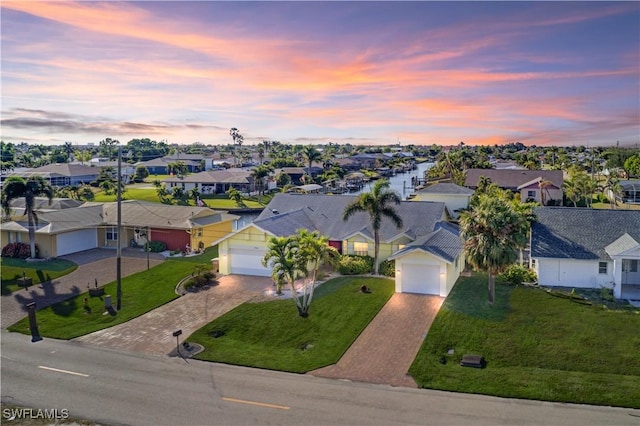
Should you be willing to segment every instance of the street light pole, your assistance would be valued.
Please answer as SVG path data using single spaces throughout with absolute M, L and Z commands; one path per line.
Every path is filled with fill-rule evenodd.
M 122 299 L 121 270 L 121 231 L 122 233 L 121 224 L 121 154 L 122 150 L 120 145 L 118 145 L 117 177 L 117 246 L 116 269 L 117 278 L 116 301 L 116 309 L 118 312 L 121 308 Z

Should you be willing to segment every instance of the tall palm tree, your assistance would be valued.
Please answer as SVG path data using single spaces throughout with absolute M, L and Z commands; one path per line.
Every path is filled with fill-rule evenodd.
M 261 165 L 256 167 L 252 170 L 251 175 L 256 183 L 258 195 L 258 203 L 262 204 L 261 203 L 261 196 L 264 192 L 264 178 L 270 175 L 271 169 L 267 166 Z
M 381 179 L 375 182 L 372 192 L 361 194 L 355 201 L 346 206 L 343 216 L 343 220 L 346 221 L 351 217 L 358 212 L 365 212 L 369 214 L 374 232 L 374 274 L 378 275 L 379 267 L 379 252 L 380 238 L 379 233 L 383 217 L 387 217 L 395 224 L 397 228 L 401 228 L 403 223 L 401 218 L 393 207 L 388 204 L 393 203 L 399 205 L 401 202 L 401 197 L 394 191 L 389 189 L 389 181 L 385 179 Z
M 33 176 L 25 180 L 20 177 L 8 177 L 4 183 L 0 203 L 6 215 L 10 215 L 11 205 L 11 201 L 20 198 L 25 198 L 25 213 L 28 219 L 28 223 L 30 246 L 30 252 L 31 258 L 36 258 L 35 238 L 35 226 L 38 222 L 37 214 L 34 210 L 34 204 L 36 196 L 43 196 L 47 197 L 50 204 L 53 197 L 53 189 L 49 183 L 40 176 Z
M 540 191 L 541 202 L 542 206 L 546 206 L 549 201 L 550 201 L 550 197 L 549 188 L 553 187 L 553 183 L 550 181 L 546 179 L 542 179 L 538 182 L 538 186 Z
M 308 164 L 308 169 L 307 171 L 310 176 L 311 174 L 311 169 L 313 161 L 320 161 L 322 158 L 322 153 L 315 148 L 313 145 L 308 145 L 304 147 L 302 154 Z
M 488 272 L 488 283 L 489 303 L 493 304 L 495 300 L 495 276 L 517 260 L 518 248 L 526 244 L 526 221 L 524 215 L 515 211 L 511 203 L 502 197 L 493 197 L 488 194 L 480 196 L 477 204 L 473 210 L 463 212 L 460 217 L 461 234 L 464 241 L 463 250 L 467 260 L 475 269 Z
M 289 286 L 300 317 L 307 317 L 308 313 L 304 311 L 301 298 L 297 297 L 297 293 L 295 287 L 295 280 L 305 274 L 305 265 L 302 264 L 300 255 L 298 257 L 299 245 L 298 238 L 292 237 L 271 237 L 268 242 L 267 251 L 262 260 L 262 264 L 266 267 L 271 267 L 273 271 L 271 275 L 275 282 L 286 282 Z

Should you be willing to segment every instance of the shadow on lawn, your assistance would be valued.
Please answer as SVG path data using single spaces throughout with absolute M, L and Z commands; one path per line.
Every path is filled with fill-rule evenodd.
M 76 299 L 70 299 L 80 293 L 80 288 L 76 286 L 71 287 L 69 291 L 65 293 L 56 293 L 54 282 L 49 280 L 33 286 L 37 286 L 43 290 L 45 294 L 40 294 L 33 290 L 15 292 L 14 298 L 22 307 L 22 311 L 27 312 L 26 305 L 30 303 L 35 302 L 38 310 L 51 305 L 54 313 L 61 316 L 69 316 L 76 310 Z
M 443 304 L 443 308 L 455 312 L 470 316 L 475 318 L 493 321 L 503 321 L 507 316 L 510 310 L 509 304 L 511 289 L 508 285 L 502 284 L 497 278 L 495 288 L 495 301 L 493 305 L 488 303 L 488 277 L 484 274 L 474 274 L 470 277 L 460 277 L 459 281 L 454 287 Z

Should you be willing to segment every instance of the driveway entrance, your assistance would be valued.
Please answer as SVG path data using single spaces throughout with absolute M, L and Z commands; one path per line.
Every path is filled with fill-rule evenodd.
M 402 293 L 395 293 L 388 302 L 336 364 L 313 371 L 308 374 L 317 376 L 338 379 L 346 379 L 362 382 L 417 388 L 417 384 L 407 373 L 433 321 L 445 298 L 437 296 Z

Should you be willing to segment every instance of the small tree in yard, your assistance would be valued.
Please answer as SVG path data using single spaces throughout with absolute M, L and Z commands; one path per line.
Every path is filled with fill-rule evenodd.
M 301 228 L 296 235 L 285 237 L 273 237 L 269 240 L 267 252 L 262 262 L 264 266 L 269 266 L 273 268 L 272 277 L 277 285 L 284 282 L 288 284 L 291 290 L 300 317 L 307 317 L 313 297 L 318 270 L 324 263 L 334 263 L 338 257 L 336 250 L 328 245 L 328 238 L 316 231 L 310 232 Z M 295 280 L 302 277 L 307 277 L 312 276 L 311 282 L 304 285 L 302 295 L 298 297 L 295 287 Z
M 291 236 L 287 237 L 271 237 L 268 242 L 267 251 L 262 261 L 263 266 L 272 266 L 272 277 L 275 282 L 284 282 L 288 284 L 300 316 L 305 317 L 309 315 L 304 313 L 301 300 L 297 295 L 295 287 L 295 280 L 304 275 L 305 271 L 305 267 L 302 263 L 300 255 L 298 257 L 299 245 L 297 239 Z

